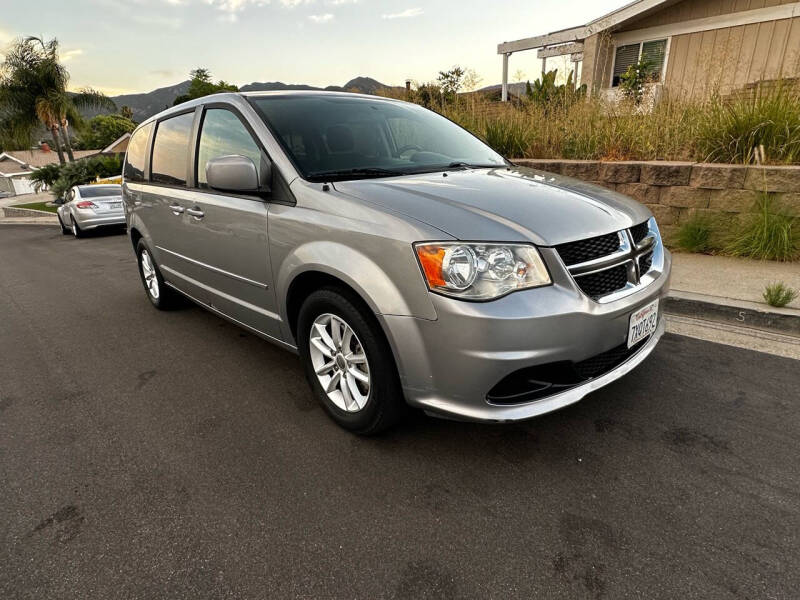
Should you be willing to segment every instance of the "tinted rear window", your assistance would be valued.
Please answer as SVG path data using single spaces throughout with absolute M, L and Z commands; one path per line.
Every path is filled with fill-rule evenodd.
M 144 180 L 144 173 L 146 150 L 147 143 L 153 126 L 151 122 L 137 130 L 130 139 L 126 155 L 126 160 L 124 170 L 124 179 L 131 182 L 139 182 Z
M 79 187 L 80 194 L 82 198 L 97 198 L 107 196 L 117 196 L 121 195 L 121 186 L 115 185 L 96 185 L 94 186 L 83 186 Z
M 185 185 L 186 181 L 189 144 L 194 112 L 182 114 L 162 121 L 157 126 L 151 164 L 151 182 L 173 185 Z

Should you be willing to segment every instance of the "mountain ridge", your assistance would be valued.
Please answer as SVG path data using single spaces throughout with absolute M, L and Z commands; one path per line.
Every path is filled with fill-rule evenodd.
M 165 109 L 172 106 L 175 99 L 188 91 L 190 81 L 186 80 L 176 84 L 155 89 L 149 92 L 118 95 L 111 97 L 119 109 L 123 106 L 127 106 L 133 111 L 133 120 L 140 122 Z M 305 84 L 289 84 L 278 81 L 272 82 L 252 82 L 239 87 L 241 92 L 253 91 L 308 90 L 333 91 L 345 91 L 369 94 L 376 94 L 383 91 L 403 91 L 402 87 L 386 85 L 370 77 L 359 76 L 350 80 L 342 86 L 328 86 L 324 88 Z

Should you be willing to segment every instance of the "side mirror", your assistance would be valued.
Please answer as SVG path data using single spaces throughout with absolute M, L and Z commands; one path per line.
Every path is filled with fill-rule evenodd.
M 56 198 L 53 202 L 54 205 L 61 205 L 65 204 L 65 199 L 62 197 L 58 197 L 60 198 Z
M 252 160 L 242 155 L 229 155 L 216 158 L 206 162 L 206 177 L 209 187 L 222 191 L 245 193 L 256 193 L 262 191 L 268 191 L 268 187 L 260 185 L 258 172 Z M 266 169 L 262 159 L 262 178 L 271 170 L 271 166 L 267 160 Z

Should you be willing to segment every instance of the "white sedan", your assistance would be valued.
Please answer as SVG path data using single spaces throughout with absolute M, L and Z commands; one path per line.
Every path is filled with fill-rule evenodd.
M 59 206 L 57 210 L 58 217 L 62 232 L 66 235 L 71 233 L 76 237 L 80 237 L 88 230 L 109 226 L 124 227 L 126 223 L 122 199 L 121 185 L 115 184 L 109 185 L 81 185 L 72 187 L 63 198 L 55 201 Z

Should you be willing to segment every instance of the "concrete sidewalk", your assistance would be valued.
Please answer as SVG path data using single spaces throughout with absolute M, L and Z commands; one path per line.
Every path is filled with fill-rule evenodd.
M 762 295 L 766 286 L 772 282 L 782 281 L 796 290 L 800 290 L 800 262 L 759 261 L 750 259 L 673 252 L 672 291 L 692 294 L 697 294 L 735 303 L 741 302 L 762 304 L 765 310 L 775 310 L 765 303 Z M 789 308 L 800 309 L 800 297 L 788 305 Z
M 770 307 L 763 299 L 764 288 L 770 283 L 780 281 L 800 291 L 800 263 L 786 263 L 694 254 L 673 253 L 672 289 L 664 305 L 669 332 L 793 358 L 800 359 L 800 298 L 783 308 Z

